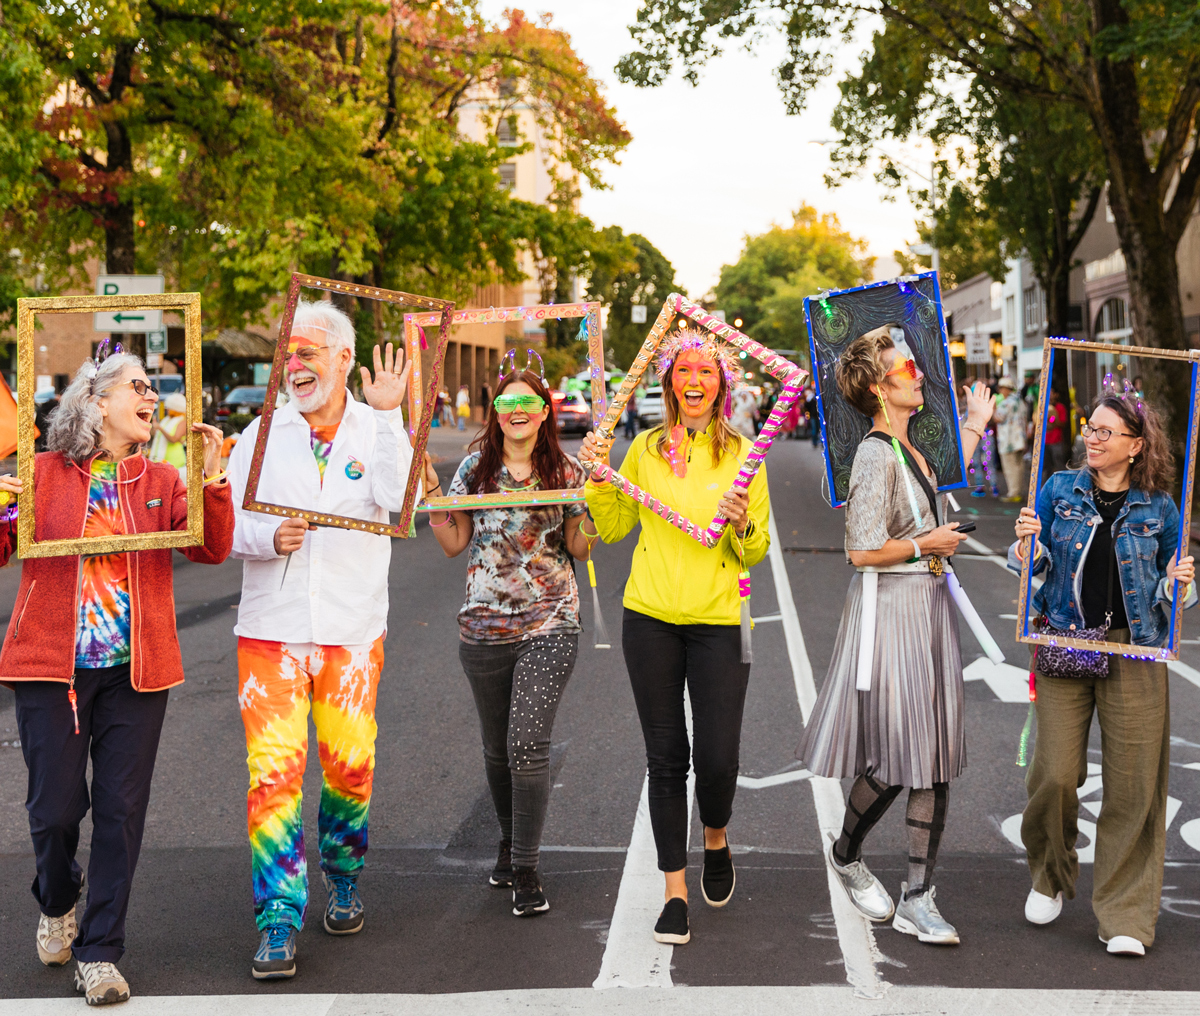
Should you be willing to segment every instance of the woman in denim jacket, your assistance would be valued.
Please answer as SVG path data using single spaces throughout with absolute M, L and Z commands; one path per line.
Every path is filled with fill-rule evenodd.
M 1096 823 L 1093 906 L 1108 953 L 1140 955 L 1153 943 L 1162 887 L 1170 732 L 1166 662 L 1111 655 L 1107 678 L 1048 678 L 1036 667 L 1037 744 L 1027 778 L 1028 803 L 1021 825 L 1033 883 L 1024 912 L 1031 924 L 1049 924 L 1061 914 L 1063 895 L 1073 899 L 1078 871 L 1078 789 L 1087 776 L 1089 734 L 1093 712 L 1098 714 L 1102 737 L 1103 803 Z M 1169 493 L 1175 467 L 1157 413 L 1135 395 L 1109 392 L 1099 397 L 1084 428 L 1087 467 L 1054 473 L 1039 491 L 1037 512 L 1023 507 L 1015 527 L 1018 539 L 1009 550 L 1009 567 L 1020 568 L 1030 535 L 1035 538 L 1034 572 L 1045 579 L 1033 598 L 1033 608 L 1054 628 L 1070 631 L 1108 625 L 1107 641 L 1159 647 L 1166 641 L 1174 595 L 1185 595 L 1185 607 L 1196 603 L 1193 557 L 1175 560 L 1180 514 Z

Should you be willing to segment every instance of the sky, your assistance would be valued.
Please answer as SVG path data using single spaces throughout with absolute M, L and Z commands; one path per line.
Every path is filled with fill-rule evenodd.
M 618 166 L 605 169 L 606 190 L 584 189 L 580 210 L 601 227 L 613 224 L 645 236 L 667 256 L 691 298 L 703 297 L 716 284 L 721 266 L 737 260 L 746 237 L 791 221 L 791 212 L 804 203 L 836 213 L 844 229 L 868 242 L 870 253 L 877 256 L 875 278 L 885 278 L 897 273 L 891 253 L 916 240 L 916 211 L 905 195 L 876 183 L 870 173 L 831 190 L 822 182 L 829 165 L 825 147 L 810 142 L 835 137 L 828 123 L 838 97 L 836 73 L 810 97 L 804 114 L 788 116 L 772 71 L 782 60 L 783 45 L 771 38 L 750 54 L 738 45 L 704 67 L 698 87 L 688 84 L 677 71 L 659 88 L 638 88 L 618 82 L 614 68 L 619 57 L 633 47 L 627 28 L 635 19 L 639 0 L 546 0 L 538 5 L 510 0 L 483 0 L 482 9 L 489 20 L 498 20 L 504 7 L 521 6 L 529 17 L 551 11 L 554 25 L 570 33 L 575 50 L 606 88 L 606 96 L 633 137 Z M 920 145 L 892 145 L 887 151 L 918 169 L 927 164 L 930 156 Z M 858 49 L 850 49 L 838 60 L 843 68 L 855 65 Z

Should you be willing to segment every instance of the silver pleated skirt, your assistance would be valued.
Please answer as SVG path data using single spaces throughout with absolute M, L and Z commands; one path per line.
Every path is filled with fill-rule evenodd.
M 879 575 L 876 635 L 871 690 L 862 692 L 855 689 L 860 633 L 862 577 L 856 573 L 850 584 L 828 673 L 796 754 L 813 774 L 835 778 L 854 777 L 867 772 L 886 785 L 925 788 L 959 777 L 965 767 L 962 672 L 957 621 L 945 578 L 919 574 L 883 573 Z

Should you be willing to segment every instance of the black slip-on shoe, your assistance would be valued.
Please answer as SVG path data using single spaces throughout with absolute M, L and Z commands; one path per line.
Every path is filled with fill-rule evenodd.
M 687 944 L 690 940 L 690 931 L 688 919 L 688 904 L 683 898 L 673 898 L 667 901 L 654 928 L 654 939 L 659 943 L 678 945 Z
M 708 905 L 718 908 L 725 906 L 732 897 L 736 883 L 736 875 L 730 850 L 728 844 L 717 850 L 705 849 L 701 881 L 702 895 Z

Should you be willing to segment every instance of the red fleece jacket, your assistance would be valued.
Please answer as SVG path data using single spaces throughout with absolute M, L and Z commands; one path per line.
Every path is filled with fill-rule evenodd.
M 74 675 L 81 559 L 77 556 L 24 559 L 20 586 L 0 657 L 0 681 L 44 680 L 69 683 Z M 131 609 L 131 685 L 138 691 L 159 691 L 184 682 L 182 659 L 176 631 L 171 549 L 137 551 L 127 554 Z M 137 479 L 119 485 L 119 498 L 127 533 L 187 529 L 187 493 L 176 468 L 165 463 L 151 463 L 139 455 L 123 459 L 118 466 L 118 480 Z M 35 456 L 36 535 L 38 540 L 81 538 L 88 510 L 90 461 L 77 467 L 57 451 Z M 232 549 L 234 515 L 229 484 L 224 482 L 204 488 L 204 545 L 178 549 L 193 562 L 216 564 L 223 562 Z M 6 563 L 16 548 L 16 524 L 0 522 L 0 566 Z

